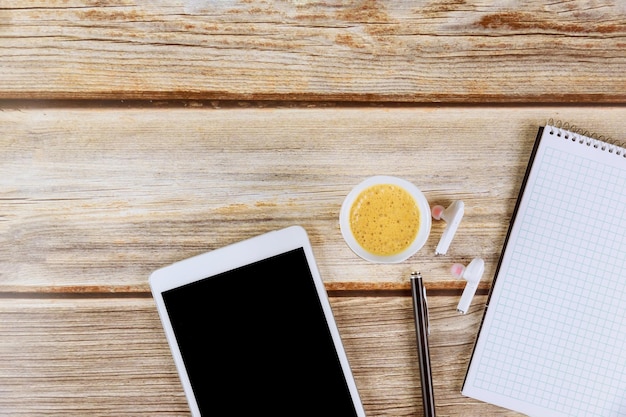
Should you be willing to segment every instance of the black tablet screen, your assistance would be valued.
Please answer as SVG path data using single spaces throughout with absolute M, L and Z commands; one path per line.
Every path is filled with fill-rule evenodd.
M 258 415 L 262 412 L 275 416 L 313 415 L 328 416 L 357 416 L 349 392 L 303 250 L 298 249 L 165 292 L 163 296 L 167 310 L 199 408 L 203 416 L 242 415 Z

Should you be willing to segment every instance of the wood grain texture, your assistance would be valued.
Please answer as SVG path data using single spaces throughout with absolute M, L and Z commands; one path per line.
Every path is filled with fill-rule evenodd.
M 485 302 L 538 127 L 551 118 L 572 123 L 601 135 L 626 142 L 626 7 L 618 0 L 488 1 L 480 0 L 406 1 L 350 0 L 346 1 L 74 0 L 33 0 L 0 4 L 0 416 L 189 416 L 187 405 L 147 284 L 148 274 L 161 266 L 274 229 L 299 223 L 308 230 L 368 416 L 410 416 L 422 413 L 408 275 L 417 268 L 425 277 L 433 326 L 431 348 L 438 416 L 520 416 L 503 409 L 463 397 L 459 393 Z M 398 265 L 372 265 L 353 255 L 341 238 L 337 217 L 344 197 L 361 179 L 378 174 L 397 175 L 418 185 L 432 205 L 464 199 L 466 215 L 446 257 L 433 254 L 445 224 L 436 221 L 424 249 Z M 449 265 L 481 256 L 486 260 L 486 275 L 468 316 L 458 316 L 454 309 L 464 283 L 449 276 Z
M 412 2 L 365 0 L 319 2 L 270 0 L 265 2 L 190 0 L 160 1 L 128 1 L 53 0 L 10 3 L 0 8 L 0 99 L 165 99 L 353 101 L 554 103 L 625 103 L 626 97 L 626 8 L 619 0 L 583 0 L 486 2 L 482 0 Z
M 330 290 L 407 290 L 410 271 L 420 269 L 430 289 L 461 289 L 464 284 L 449 275 L 450 264 L 481 257 L 487 261 L 483 289 L 489 288 L 538 128 L 550 117 L 567 120 L 614 138 L 626 138 L 626 108 L 452 108 L 392 109 L 360 108 L 304 109 L 35 109 L 0 111 L 0 246 L 0 292 L 146 292 L 148 274 L 161 266 L 271 230 L 300 223 L 309 232 L 322 275 Z M 466 204 L 466 214 L 446 257 L 433 254 L 446 223 L 435 221 L 425 247 L 406 262 L 393 265 L 373 265 L 353 255 L 341 237 L 338 220 L 341 203 L 351 188 L 368 176 L 381 174 L 394 175 L 409 180 L 422 189 L 430 204 L 448 205 L 457 198 Z
M 66 416 L 175 415 L 189 415 L 186 401 L 152 300 L 148 298 L 64 299 L 34 300 L 36 299 L 2 299 L 0 309 L 0 416 L 29 416 L 60 415 Z M 421 395 L 411 301 L 410 297 L 339 297 L 330 299 L 355 377 L 368 416 L 412 416 L 421 414 Z M 463 397 L 459 393 L 485 300 L 483 296 L 477 298 L 469 314 L 461 317 L 455 311 L 456 297 L 435 297 L 430 301 L 432 326 L 431 351 L 438 416 L 484 415 L 510 417 L 519 415 L 497 407 Z

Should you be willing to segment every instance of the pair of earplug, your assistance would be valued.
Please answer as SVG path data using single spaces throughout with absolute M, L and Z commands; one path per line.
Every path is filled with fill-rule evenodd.
M 484 261 L 480 258 L 474 258 L 467 267 L 456 262 L 451 268 L 452 275 L 458 278 L 466 279 L 467 283 L 457 306 L 457 311 L 462 314 L 466 314 L 470 306 L 472 300 L 476 292 L 481 278 L 484 272 Z M 445 255 L 462 219 L 464 212 L 464 205 L 463 201 L 455 201 L 447 208 L 437 205 L 432 208 L 432 217 L 437 220 L 444 220 L 447 224 L 445 229 L 435 251 L 436 255 Z

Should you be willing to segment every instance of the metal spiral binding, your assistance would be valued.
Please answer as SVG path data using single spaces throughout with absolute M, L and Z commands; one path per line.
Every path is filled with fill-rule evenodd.
M 549 133 L 573 142 L 577 142 L 603 151 L 607 151 L 626 158 L 626 145 L 623 143 L 610 138 L 606 138 L 603 136 L 596 136 L 595 132 L 591 133 L 588 131 L 574 125 L 570 125 L 567 122 L 562 124 L 560 120 L 554 121 L 551 117 L 548 121 L 547 125 L 550 129 Z

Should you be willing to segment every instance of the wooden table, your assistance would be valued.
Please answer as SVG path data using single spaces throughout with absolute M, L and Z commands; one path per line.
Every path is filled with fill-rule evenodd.
M 138 1 L 38 0 L 6 3 L 0 11 L 0 415 L 126 416 L 189 415 L 186 403 L 146 281 L 151 271 L 167 264 L 277 228 L 299 223 L 308 230 L 368 416 L 420 416 L 422 405 L 408 277 L 412 270 L 421 270 L 429 290 L 432 326 L 431 349 L 438 416 L 518 416 L 513 412 L 463 397 L 459 392 L 505 236 L 538 127 L 553 119 L 616 139 L 626 139 L 626 9 L 617 1 L 504 2 L 496 7 L 483 1 L 383 2 L 371 0 L 339 2 L 275 1 Z M 463 199 L 467 212 L 447 255 L 434 257 L 434 249 L 446 224 L 435 221 L 427 245 L 408 261 L 393 265 L 372 265 L 353 255 L 342 239 L 337 221 L 343 197 L 362 179 L 378 174 L 401 176 L 421 188 L 432 206 Z M 454 310 L 464 284 L 448 274 L 453 262 L 467 263 L 476 256 L 486 260 L 486 272 L 469 314 L 460 317 Z

